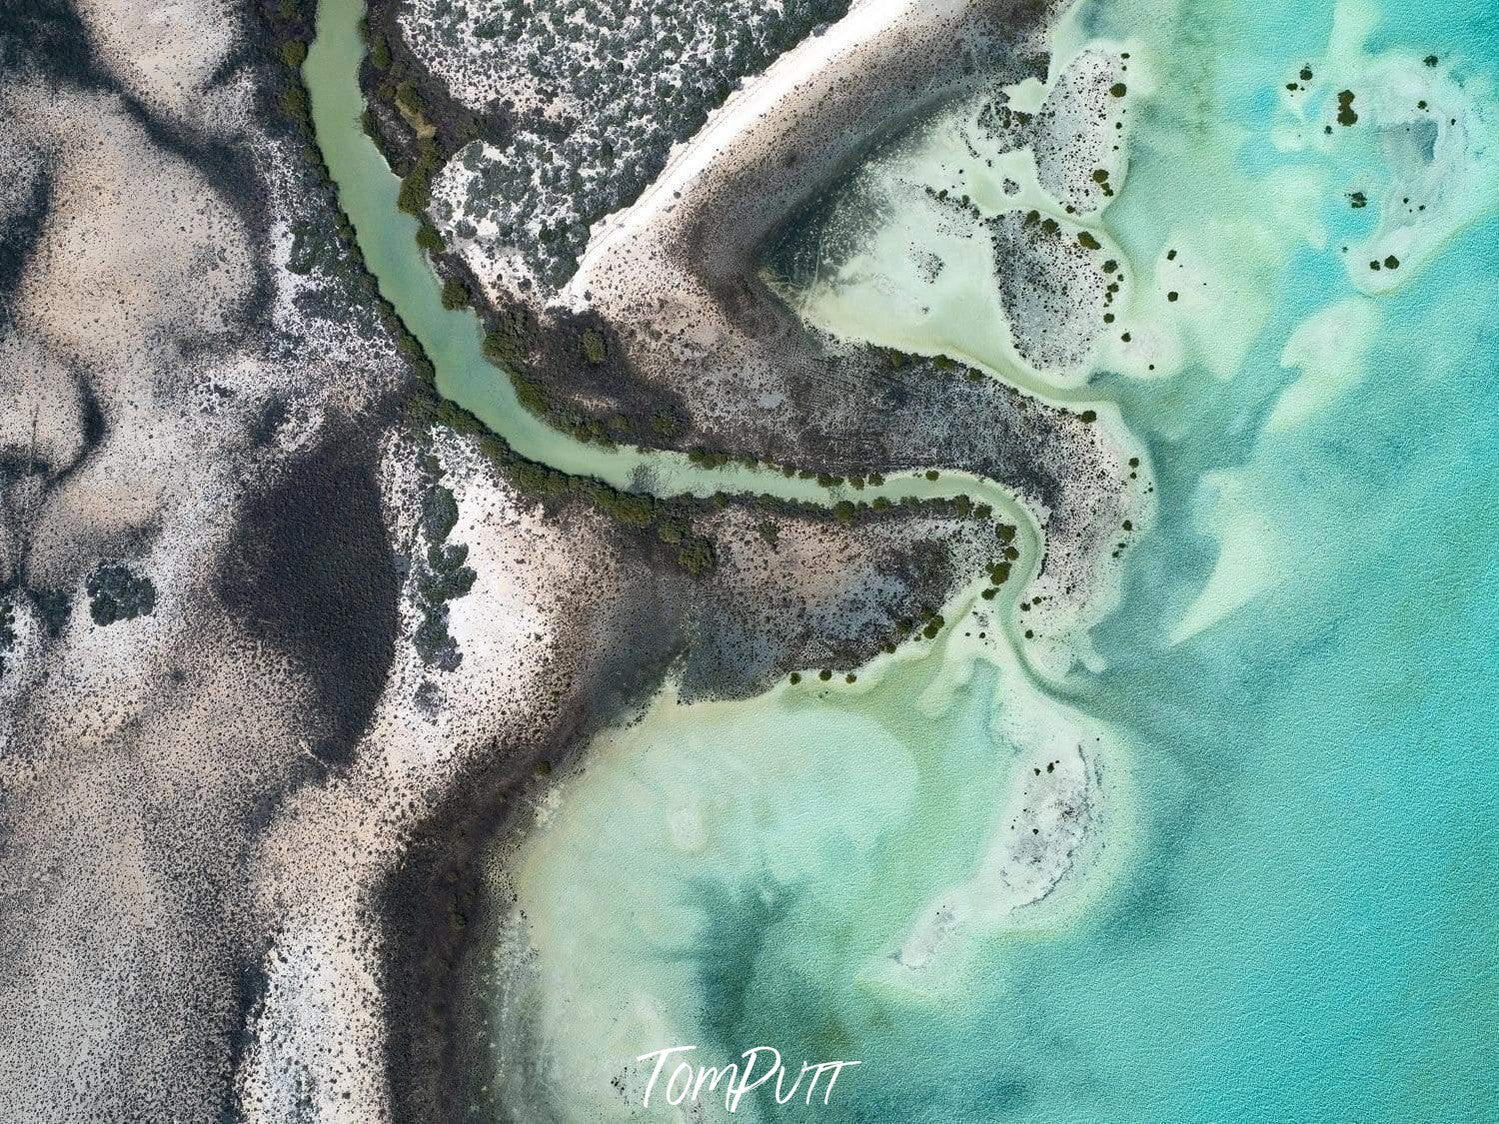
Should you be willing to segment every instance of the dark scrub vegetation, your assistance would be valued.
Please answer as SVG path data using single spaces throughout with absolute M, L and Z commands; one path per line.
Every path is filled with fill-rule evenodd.
M 797 0 L 777 5 L 758 0 L 653 0 L 609 7 L 573 0 L 517 0 L 504 4 L 441 0 L 403 4 L 409 27 L 419 23 L 424 55 L 461 51 L 477 66 L 492 69 L 506 86 L 540 91 L 535 103 L 503 102 L 475 112 L 456 103 L 411 50 L 395 17 L 394 0 L 381 0 L 370 10 L 370 89 L 385 102 L 419 96 L 455 152 L 459 142 L 481 135 L 504 150 L 502 158 L 478 166 L 464 217 L 472 222 L 482 215 L 496 221 L 499 239 L 518 247 L 536 277 L 547 287 L 559 287 L 574 271 L 592 222 L 633 202 L 660 171 L 673 143 L 690 138 L 743 78 L 757 73 L 819 26 L 842 17 L 848 0 Z
M 376 475 L 379 446 L 358 429 L 344 427 L 309 455 L 297 459 L 274 485 L 248 501 L 214 587 L 224 606 L 260 638 L 288 655 L 312 683 L 324 717 L 312 751 L 326 763 L 347 763 L 378 701 L 394 658 L 400 576 L 388 539 Z
M 458 506 L 452 491 L 434 480 L 423 493 L 420 525 L 428 547 L 415 564 L 415 586 L 422 619 L 413 638 L 414 645 L 425 663 L 447 671 L 455 670 L 463 658 L 448 629 L 448 602 L 469 592 L 477 578 L 476 572 L 464 564 L 469 553 L 466 544 L 446 542 L 458 520 Z

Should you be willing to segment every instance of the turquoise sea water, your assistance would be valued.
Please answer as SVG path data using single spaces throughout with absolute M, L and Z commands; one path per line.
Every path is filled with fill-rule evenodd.
M 581 773 L 564 781 L 506 870 L 518 915 L 496 956 L 491 1053 L 496 1101 L 518 1119 L 632 1119 L 640 1108 L 610 1083 L 637 1053 L 692 1042 L 715 1064 L 763 1042 L 796 1059 L 859 1059 L 827 1106 L 747 1098 L 738 1115 L 765 1120 L 914 1121 L 1486 1121 L 1499 1119 L 1499 410 L 1499 74 L 1499 17 L 1488 3 L 1092 2 L 1058 34 L 1063 54 L 1092 41 L 1130 52 L 1135 97 L 1123 186 L 1100 220 L 1132 276 L 1115 329 L 1136 342 L 1100 348 L 1090 390 L 1114 401 L 1150 456 L 1157 513 L 1128 554 L 1121 602 L 1092 633 L 1098 659 L 1055 682 L 1039 682 L 965 605 L 936 651 L 883 663 L 852 689 L 783 688 L 750 702 L 679 707 L 666 697 L 636 727 L 599 739 Z M 1050 906 L 965 916 L 930 969 L 892 967 L 927 905 L 948 886 L 986 885 L 984 857 L 1022 757 L 1061 730 L 1103 766 L 1100 828 Z M 1326 131 L 1342 89 L 1352 90 L 1359 124 Z M 1315 74 L 1305 90 L 1285 91 L 1304 66 Z M 657 1100 L 647 1118 L 675 1119 Z
M 1418 273 L 1373 301 L 1377 322 L 1357 381 L 1293 427 L 1266 424 L 1290 377 L 1279 358 L 1292 329 L 1316 310 L 1356 296 L 1338 253 L 1338 225 L 1326 248 L 1297 247 L 1274 273 L 1272 312 L 1228 382 L 1189 367 L 1167 386 L 1114 383 L 1128 418 L 1149 442 L 1160 479 L 1161 521 L 1133 559 L 1122 609 L 1096 635 L 1111 668 L 1076 687 L 1079 702 L 1131 729 L 1158 783 L 1147 784 L 1149 855 L 1087 927 L 1023 954 L 1037 1021 L 1076 1055 L 1074 1075 L 1029 1073 L 1035 1119 L 1287 1120 L 1492 1120 L 1499 1116 L 1499 735 L 1499 562 L 1499 486 L 1499 337 L 1490 311 L 1499 297 L 1499 222 L 1489 215 L 1454 233 Z M 1255 110 L 1256 76 L 1321 55 L 1331 15 L 1260 5 L 1212 26 L 1226 62 L 1207 89 L 1214 115 L 1246 129 L 1239 168 L 1274 175 Z M 1214 526 L 1267 527 L 1269 581 L 1240 609 L 1172 647 L 1161 643 L 1223 546 Z M 1402 44 L 1417 55 L 1465 53 L 1464 69 L 1488 66 L 1497 41 L 1492 9 L 1477 5 L 1387 6 L 1370 45 Z M 1110 226 L 1138 259 L 1159 249 L 1158 205 L 1183 178 L 1180 160 L 1140 146 Z M 1355 212 L 1334 196 L 1331 220 Z M 1226 509 L 1205 479 L 1224 482 Z M 1348 337 L 1334 354 L 1359 349 Z
M 1025 984 L 981 1003 L 1009 1033 L 975 1029 L 971 1055 L 1012 1073 L 1025 1118 L 1184 1120 L 1493 1120 L 1499 1111 L 1499 843 L 1496 750 L 1499 565 L 1495 560 L 1499 340 L 1488 314 L 1496 299 L 1493 221 L 1454 242 L 1424 275 L 1386 301 L 1366 380 L 1289 438 L 1268 438 L 1257 427 L 1285 377 L 1276 360 L 1284 334 L 1272 318 L 1238 377 L 1225 386 L 1199 376 L 1191 418 L 1171 408 L 1172 440 L 1153 444 L 1162 502 L 1160 525 L 1133 560 L 1124 605 L 1098 636 L 1110 670 L 1078 684 L 1075 702 L 1128 728 L 1142 755 L 1145 855 L 1090 922 L 1050 941 L 1011 949 Z M 1193 531 L 1204 472 L 1241 471 L 1253 504 L 1276 524 L 1279 579 L 1238 611 L 1176 646 L 1164 647 L 1161 627 L 1195 591 L 1216 553 L 1213 538 Z M 1282 302 L 1290 319 L 1308 288 L 1335 284 L 1310 260 L 1291 265 Z M 1160 408 L 1155 388 L 1123 390 L 1128 416 L 1144 421 Z M 977 1099 L 955 1110 L 961 1119 L 1001 1118 L 996 1102 Z

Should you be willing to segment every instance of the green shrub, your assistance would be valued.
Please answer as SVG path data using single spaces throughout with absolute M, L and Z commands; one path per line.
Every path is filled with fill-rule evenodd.
M 437 572 L 448 572 L 456 569 L 464 563 L 468 555 L 468 546 L 462 543 L 447 545 L 435 542 L 429 545 L 427 553 L 427 562 L 430 568 Z
M 279 101 L 280 108 L 287 116 L 300 123 L 307 123 L 310 119 L 310 107 L 306 90 L 299 84 L 290 85 L 280 96 Z
M 486 333 L 482 346 L 483 353 L 490 361 L 513 370 L 524 360 L 529 350 L 530 320 L 524 311 L 510 310 L 499 314 L 497 327 Z
M 421 217 L 430 196 L 430 172 L 420 164 L 402 180 L 398 195 L 397 204 L 399 209 L 411 215 Z
M 307 45 L 300 40 L 290 39 L 283 43 L 280 52 L 283 63 L 290 68 L 297 68 L 301 66 L 307 57 Z
M 461 566 L 450 571 L 442 572 L 429 572 L 421 575 L 418 582 L 419 593 L 428 603 L 434 605 L 466 595 L 471 589 L 477 577 L 475 570 L 466 566 Z
M 423 216 L 416 235 L 416 241 L 419 247 L 431 254 L 435 255 L 443 253 L 446 248 L 441 236 L 435 226 Z
M 394 99 L 398 106 L 413 115 L 420 114 L 425 107 L 425 102 L 414 82 L 408 80 L 400 83 L 397 87 L 394 95 Z
M 656 502 L 652 497 L 631 493 L 614 492 L 606 498 L 596 499 L 614 519 L 629 525 L 640 527 L 649 526 L 655 517 Z
M 512 375 L 512 381 L 518 401 L 523 408 L 536 415 L 547 415 L 550 410 L 550 401 L 544 389 L 540 384 L 519 375 Z
M 413 643 L 424 663 L 431 665 L 436 664 L 450 670 L 457 666 L 458 659 L 455 645 L 447 629 L 445 611 L 428 611 L 413 635 Z
M 682 547 L 677 556 L 678 563 L 690 574 L 695 577 L 710 573 L 716 565 L 715 553 L 711 542 L 704 538 L 694 538 Z
M 450 277 L 445 281 L 441 293 L 441 302 L 445 309 L 454 310 L 464 307 L 469 303 L 471 296 L 469 288 L 460 278 Z
M 503 365 L 510 365 L 514 363 L 517 357 L 514 341 L 511 337 L 504 333 L 496 331 L 490 331 L 485 334 L 482 344 L 483 355 L 492 362 Z
M 101 626 L 152 614 L 157 592 L 148 576 L 138 575 L 124 563 L 100 563 L 85 581 L 85 589 L 90 598 L 90 613 L 94 623 Z
M 441 485 L 435 485 L 428 489 L 423 498 L 421 521 L 424 531 L 430 543 L 441 543 L 457 523 L 458 509 L 455 497 L 449 489 Z

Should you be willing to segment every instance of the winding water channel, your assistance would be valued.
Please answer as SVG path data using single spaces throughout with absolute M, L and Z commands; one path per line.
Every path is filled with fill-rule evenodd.
M 359 124 L 365 102 L 357 74 L 366 49 L 358 27 L 365 10 L 362 0 L 320 0 L 316 34 L 303 67 L 317 139 L 369 269 L 411 333 L 420 341 L 435 367 L 439 392 L 476 415 L 523 456 L 569 474 L 592 476 L 620 488 L 642 490 L 643 480 L 654 495 L 766 494 L 829 505 L 844 494 L 798 477 L 788 478 L 776 470 L 733 465 L 709 469 L 692 463 L 684 453 L 580 443 L 522 408 L 508 377 L 482 355 L 480 325 L 472 310 L 443 308 L 437 277 L 415 240 L 418 221 L 396 207 L 400 182 Z M 1036 535 L 1035 520 L 1005 487 L 966 473 L 946 469 L 938 481 L 929 481 L 921 471 L 893 476 L 881 487 L 868 486 L 855 498 L 952 497 L 963 494 L 990 505 Z

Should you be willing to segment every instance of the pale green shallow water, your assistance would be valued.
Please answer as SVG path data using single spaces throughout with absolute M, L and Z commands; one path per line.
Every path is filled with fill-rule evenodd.
M 936 651 L 889 660 L 849 689 L 784 688 L 745 703 L 681 708 L 664 698 L 641 725 L 599 741 L 583 774 L 566 780 L 515 862 L 527 967 L 496 995 L 494 1084 L 517 1119 L 628 1118 L 609 1081 L 636 1052 L 693 1042 L 717 1060 L 765 1042 L 796 1058 L 859 1058 L 819 1118 L 854 1121 L 1488 1121 L 1499 1117 L 1499 772 L 1494 753 L 1499 700 L 1499 425 L 1499 273 L 1494 72 L 1499 22 L 1481 3 L 1346 5 L 1217 2 L 1184 5 L 1087 3 L 1058 38 L 1065 52 L 1095 37 L 1126 46 L 1147 95 L 1136 107 L 1127 180 L 1103 219 L 1137 282 L 1118 327 L 1150 347 L 1103 346 L 1092 391 L 1116 400 L 1156 468 L 1158 518 L 1130 556 L 1121 603 L 1094 634 L 1100 665 L 1043 692 L 967 618 Z M 1073 878 L 1039 909 L 968 918 L 924 969 L 892 962 L 931 897 L 980 870 L 1016 771 L 1014 754 L 1051 735 L 1085 742 L 1102 765 L 1100 829 Z M 379 240 L 410 240 L 387 176 L 354 218 L 373 269 L 389 284 Z M 1340 88 L 1355 89 L 1360 126 L 1323 135 L 1327 104 Z M 1281 88 L 1306 63 L 1317 74 L 1306 128 Z M 535 454 L 569 468 L 600 454 L 541 432 Z M 1404 125 L 1420 99 L 1453 123 L 1436 134 Z M 759 1099 L 739 1115 L 801 1120 L 812 1112 Z M 436 287 L 409 269 L 394 280 L 415 301 Z M 1402 260 L 1396 274 L 1366 268 L 1390 251 Z

